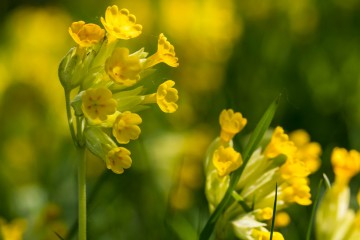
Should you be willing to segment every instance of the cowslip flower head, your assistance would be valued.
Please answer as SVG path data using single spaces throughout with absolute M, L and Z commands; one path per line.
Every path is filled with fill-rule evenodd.
M 96 24 L 89 23 L 87 24 L 83 21 L 76 21 L 78 22 L 73 22 L 69 28 L 69 33 L 70 35 L 77 44 L 81 47 L 90 47 L 102 41 L 105 35 L 105 30 Z
M 129 150 L 123 147 L 117 147 L 115 148 L 110 150 L 107 155 L 106 160 L 106 164 L 107 168 L 112 170 L 112 171 L 117 174 L 121 174 L 125 171 L 123 170 L 131 167 L 132 161 L 131 156 L 130 158 L 131 153 Z
M 106 30 L 111 37 L 118 39 L 129 39 L 134 38 L 140 35 L 142 31 L 142 25 L 136 23 L 136 17 L 132 14 L 130 14 L 128 9 L 123 8 L 120 11 L 116 5 L 112 5 L 114 6 L 109 6 L 106 10 L 105 14 L 105 18 L 101 17 L 101 21 Z
M 289 140 L 289 136 L 288 135 L 284 133 L 284 129 L 282 127 L 278 126 L 279 127 L 276 127 L 272 135 L 270 142 L 267 146 L 265 150 L 264 155 L 268 158 L 274 158 L 281 154 L 285 154 L 287 158 L 292 158 L 294 155 L 297 149 L 294 143 L 293 142 Z
M 294 178 L 289 181 L 289 185 L 282 190 L 282 195 L 279 195 L 281 199 L 288 203 L 292 203 L 294 202 L 300 205 L 305 205 L 303 206 L 309 205 L 313 202 L 311 201 L 310 186 L 309 188 L 308 183 L 307 179 L 303 178 Z
M 223 141 L 228 142 L 233 138 L 235 134 L 239 133 L 245 126 L 247 123 L 247 119 L 243 117 L 241 113 L 237 112 L 235 112 L 231 109 L 226 110 L 224 109 L 221 113 L 219 117 L 219 121 L 221 128 L 221 130 L 220 137 Z
M 360 172 L 360 154 L 358 151 L 354 150 L 347 151 L 346 149 L 336 147 L 335 149 L 334 147 L 331 157 L 331 161 L 336 178 L 337 183 L 338 182 L 342 182 L 345 184 L 349 183 L 348 182 L 352 177 Z
M 165 34 L 161 33 L 158 39 L 158 43 L 157 52 L 148 58 L 144 64 L 144 68 L 148 68 L 162 62 L 172 67 L 176 67 L 179 65 L 174 48 L 174 47 L 167 39 L 164 35 Z
M 126 86 L 126 87 L 134 85 L 140 78 L 140 73 L 142 69 L 139 56 L 135 54 L 136 55 L 129 55 L 129 49 L 125 48 L 116 48 L 113 52 L 111 56 L 106 60 L 105 65 L 105 71 L 110 77 L 113 81 L 120 85 Z
M 254 239 L 259 240 L 270 240 L 270 232 L 268 231 L 262 231 L 257 229 L 253 229 L 251 234 Z M 274 231 L 273 234 L 272 239 L 275 240 L 284 240 L 284 239 L 283 235 L 279 232 Z
M 173 87 L 175 84 L 175 82 L 171 80 L 168 80 L 161 84 L 160 84 L 158 88 L 156 93 L 150 94 L 145 96 L 143 102 L 141 103 L 145 104 L 152 103 L 157 103 L 159 107 L 163 112 L 168 113 L 172 113 L 176 111 L 178 107 L 176 103 L 179 97 L 178 98 L 178 93 L 177 89 Z
M 98 88 L 91 88 L 86 90 L 82 96 L 82 110 L 86 116 L 94 120 L 96 119 L 105 120 L 106 120 L 107 116 L 115 113 L 116 109 L 117 103 L 112 97 L 112 93 L 109 89 L 102 87 Z
M 129 110 L 118 115 L 114 123 L 112 132 L 117 141 L 121 144 L 125 144 L 129 143 L 130 140 L 134 140 L 138 138 L 141 132 L 141 130 L 139 126 L 138 125 L 142 123 L 142 119 L 139 115 L 135 113 L 131 113 Z
M 214 165 L 217 170 L 220 177 L 223 177 L 230 174 L 233 171 L 240 167 L 243 161 L 240 153 L 236 152 L 232 147 L 227 147 L 221 146 L 216 150 L 215 150 L 212 161 Z

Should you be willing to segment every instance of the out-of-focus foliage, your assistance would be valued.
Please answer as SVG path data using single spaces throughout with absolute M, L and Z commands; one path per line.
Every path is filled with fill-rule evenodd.
M 243 113 L 249 121 L 245 134 L 251 131 L 268 105 L 281 92 L 283 96 L 273 126 L 282 124 L 287 132 L 300 128 L 306 129 L 313 140 L 319 142 L 324 150 L 321 169 L 311 177 L 312 196 L 323 171 L 332 179 L 328 150 L 335 145 L 348 148 L 360 149 L 360 0 L 311 1 L 307 0 L 250 0 L 197 0 L 49 1 L 44 0 L 24 1 L 7 1 L 0 2 L 0 151 L 0 210 L 1 226 L 26 220 L 24 239 L 58 239 L 54 233 L 64 236 L 71 231 L 76 221 L 76 159 L 67 127 L 62 89 L 57 77 L 58 63 L 73 44 L 67 30 L 72 21 L 82 20 L 99 24 L 105 8 L 113 4 L 128 8 L 145 28 L 137 46 L 130 47 L 152 46 L 145 51 L 155 52 L 157 38 L 161 30 L 176 48 L 180 66 L 176 70 L 158 66 L 154 79 L 165 71 L 169 79 L 176 79 L 180 98 L 176 114 L 163 116 L 157 108 L 145 112 L 140 141 L 131 145 L 133 162 L 131 170 L 121 176 L 104 172 L 104 164 L 95 157 L 88 162 L 89 216 L 89 239 L 153 239 L 196 238 L 208 215 L 204 192 L 203 162 L 208 144 L 218 133 L 218 115 L 222 109 L 232 108 Z M 304 239 L 311 207 L 290 208 L 291 223 L 281 232 L 290 239 Z M 352 188 L 359 188 L 355 178 L 350 184 Z M 155 83 L 148 86 L 155 89 Z M 236 137 L 233 142 L 240 143 Z

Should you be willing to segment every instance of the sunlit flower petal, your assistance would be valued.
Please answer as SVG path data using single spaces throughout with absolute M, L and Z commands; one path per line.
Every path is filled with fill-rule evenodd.
M 243 118 L 242 114 L 238 112 L 235 112 L 231 109 L 225 110 L 225 108 L 221 113 L 219 119 L 221 130 L 220 136 L 223 141 L 228 142 L 233 138 L 235 134 L 239 133 L 245 126 L 247 123 L 247 119 Z
M 221 146 L 214 152 L 213 159 L 213 163 L 215 167 L 218 171 L 219 176 L 223 177 L 229 174 L 233 171 L 240 167 L 242 163 L 242 156 L 231 147 L 223 148 L 225 147 Z
M 132 161 L 131 156 L 130 158 L 131 153 L 129 150 L 123 147 L 118 147 L 109 151 L 107 155 L 106 162 L 107 168 L 112 170 L 114 173 L 121 174 L 125 171 L 123 170 L 131 167 Z
M 142 30 L 142 25 L 136 23 L 136 18 L 134 15 L 130 14 L 128 10 L 124 8 L 119 11 L 118 7 L 115 5 L 108 7 L 105 13 L 105 19 L 101 16 L 101 21 L 107 32 L 112 36 L 119 39 L 127 39 L 134 38 L 140 35 Z
M 101 41 L 104 37 L 105 33 L 105 30 L 100 28 L 98 25 L 90 23 L 87 24 L 83 21 L 79 21 L 77 22 L 73 22 L 69 28 L 69 33 L 70 35 L 77 44 L 82 47 L 89 47 L 94 45 Z
M 139 126 L 138 125 L 142 123 L 142 119 L 141 118 L 138 114 L 129 112 L 129 110 L 118 115 L 114 123 L 113 128 L 113 134 L 119 143 L 123 144 L 127 144 L 130 140 L 134 140 L 138 138 L 141 132 L 141 130 Z
M 91 88 L 85 91 L 83 95 L 82 96 L 82 109 L 85 115 L 90 118 L 94 120 L 95 119 L 106 120 L 107 116 L 115 113 L 116 109 L 117 102 L 112 98 L 112 94 L 111 91 L 106 88 L 100 87 L 102 88 L 94 88 L 96 89 Z

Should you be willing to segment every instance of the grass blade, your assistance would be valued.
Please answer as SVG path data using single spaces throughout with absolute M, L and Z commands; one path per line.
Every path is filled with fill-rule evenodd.
M 320 196 L 320 191 L 323 183 L 323 179 L 322 178 L 319 182 L 318 188 L 317 189 L 317 193 L 315 197 L 314 203 L 313 203 L 311 215 L 307 231 L 306 240 L 310 240 L 311 236 L 312 229 L 315 216 L 316 209 Z
M 271 227 L 270 236 L 270 240 L 272 240 L 273 236 L 274 229 L 275 223 L 276 208 L 277 204 L 277 191 L 278 187 L 276 182 L 275 192 L 275 196 L 273 209 L 273 213 Z
M 229 187 L 222 200 L 210 217 L 207 222 L 204 228 L 200 234 L 200 240 L 208 240 L 212 233 L 217 220 L 220 216 L 226 207 L 230 202 L 232 193 L 246 165 L 252 154 L 257 148 L 265 133 L 269 127 L 272 120 L 276 111 L 279 101 L 281 95 L 279 95 L 272 103 L 268 108 L 260 120 L 251 136 L 247 145 L 242 155 L 243 159 L 243 163 L 241 167 L 231 174 Z

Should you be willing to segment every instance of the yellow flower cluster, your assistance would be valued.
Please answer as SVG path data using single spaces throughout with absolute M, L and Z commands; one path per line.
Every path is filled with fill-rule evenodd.
M 343 148 L 334 147 L 331 156 L 331 161 L 334 173 L 335 173 L 335 180 L 331 187 L 327 189 L 316 212 L 315 227 L 317 239 L 332 239 L 355 240 L 360 238 L 360 210 L 354 211 L 350 206 L 351 191 L 349 185 L 350 179 L 360 172 L 360 153 L 354 149 L 349 151 Z M 360 192 L 358 189 L 357 200 L 357 205 L 360 206 Z
M 136 17 L 126 9 L 120 9 L 115 5 L 106 8 L 105 17 L 101 17 L 101 22 L 105 29 L 96 24 L 82 21 L 73 22 L 69 28 L 69 34 L 77 45 L 69 51 L 60 64 L 59 69 L 59 77 L 67 95 L 74 111 L 73 115 L 68 108 L 69 122 L 73 137 L 79 146 L 86 146 L 91 152 L 105 161 L 107 167 L 116 173 L 121 173 L 132 165 L 131 152 L 122 145 L 127 144 L 132 140 L 138 139 L 141 132 L 140 126 L 142 119 L 137 112 L 146 108 L 148 104 L 156 103 L 163 112 L 172 113 L 177 110 L 178 92 L 174 87 L 175 81 L 169 80 L 161 83 L 155 93 L 145 94 L 141 81 L 150 73 L 149 69 L 157 64 L 162 62 L 172 67 L 178 67 L 178 60 L 173 46 L 161 32 L 159 36 L 157 52 L 148 57 L 148 53 L 144 52 L 144 48 L 132 53 L 128 48 L 121 46 L 119 39 L 126 40 L 134 38 L 140 35 L 142 31 L 142 26 L 136 22 Z M 76 95 L 72 91 L 77 91 Z M 71 124 L 76 121 L 76 125 Z M 73 99 L 69 98 L 74 95 Z
M 277 211 L 283 210 L 290 204 L 295 203 L 301 205 L 311 205 L 311 197 L 308 176 L 319 168 L 320 162 L 321 147 L 318 143 L 310 142 L 310 136 L 303 130 L 297 130 L 288 135 L 284 132 L 283 128 L 278 126 L 273 130 L 270 140 L 264 141 L 265 145 L 254 151 L 237 182 L 233 194 L 235 200 L 227 209 L 219 222 L 231 222 L 236 236 L 242 239 L 269 239 L 270 233 L 266 227 L 272 217 L 275 194 L 275 187 L 277 183 Z M 206 165 L 206 195 L 212 212 L 220 202 L 230 183 L 230 173 L 242 165 L 242 155 L 233 148 L 232 138 L 243 129 L 248 121 L 241 114 L 230 109 L 221 111 L 219 120 L 221 128 L 220 137 L 215 140 L 209 148 Z M 280 233 L 274 231 L 273 239 L 284 239 Z M 288 224 L 289 220 L 288 216 L 278 226 Z M 347 164 L 338 163 L 340 169 L 347 169 Z M 222 234 L 221 227 L 217 225 L 218 234 Z

